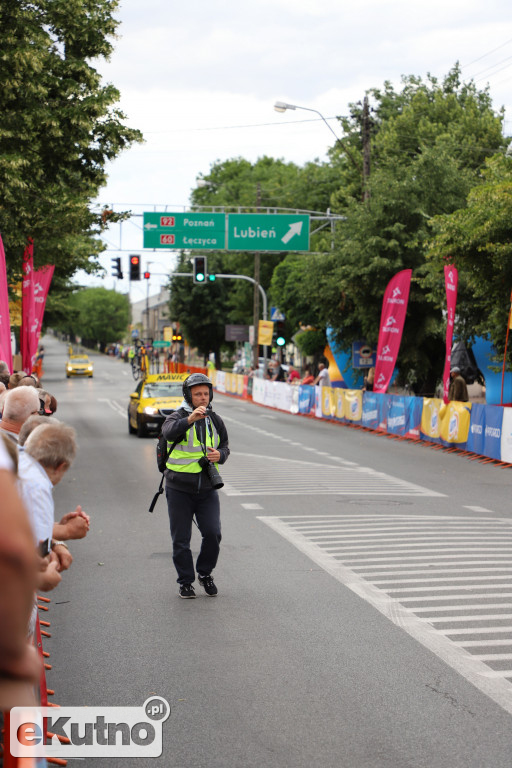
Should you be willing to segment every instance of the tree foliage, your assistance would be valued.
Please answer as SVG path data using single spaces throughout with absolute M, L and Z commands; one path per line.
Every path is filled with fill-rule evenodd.
M 440 304 L 443 300 L 444 283 L 439 279 L 444 264 L 454 264 L 459 272 L 459 284 L 456 326 L 456 333 L 466 341 L 477 335 L 489 336 L 497 349 L 502 352 L 506 335 L 510 295 L 512 288 L 512 158 L 505 156 L 495 156 L 487 161 L 486 167 L 482 172 L 482 181 L 469 192 L 466 207 L 447 215 L 435 217 L 432 221 L 433 237 L 429 243 L 427 253 L 426 283 L 430 286 L 433 298 Z
M 201 177 L 200 184 L 192 195 L 192 205 L 235 212 L 241 208 L 246 212 L 275 212 L 279 209 L 302 210 L 327 210 L 332 192 L 338 187 L 336 163 L 307 163 L 304 167 L 267 157 L 263 157 L 252 163 L 240 157 L 215 163 L 208 174 Z M 218 349 L 224 337 L 224 323 L 252 324 L 254 287 L 246 280 L 218 280 L 213 291 L 211 285 L 195 287 L 190 294 L 190 281 L 183 284 L 179 300 L 171 295 L 171 312 L 173 318 L 187 324 L 193 322 L 189 316 L 196 312 L 195 300 L 200 294 L 202 307 L 215 318 L 219 312 L 220 322 L 215 345 L 212 338 L 208 345 L 204 340 L 200 348 L 204 351 Z M 254 254 L 249 252 L 222 252 L 208 252 L 208 271 L 254 277 Z M 272 301 L 270 286 L 275 269 L 286 257 L 286 253 L 262 253 L 260 261 L 260 283 Z M 312 239 L 312 248 L 322 250 L 330 246 L 330 230 L 322 231 Z M 171 282 L 173 292 L 180 285 L 178 277 Z
M 110 55 L 117 22 L 113 16 L 119 0 L 2 0 L 0 7 L 0 33 L 2 41 L 0 56 L 0 190 L 0 229 L 5 247 L 10 279 L 15 280 L 21 270 L 21 255 L 28 236 L 34 238 L 34 257 L 36 266 L 48 263 L 56 264 L 55 278 L 66 282 L 79 268 L 91 272 L 98 268 L 97 256 L 103 248 L 98 236 L 111 214 L 105 212 L 101 215 L 91 213 L 89 204 L 106 180 L 105 165 L 133 142 L 142 140 L 141 133 L 123 125 L 124 115 L 115 107 L 120 94 L 112 84 L 104 84 L 90 61 Z
M 225 332 L 225 325 L 228 321 L 226 315 L 227 298 L 230 290 L 227 279 L 199 285 L 193 283 L 192 277 L 171 277 L 170 290 L 170 314 L 171 322 L 179 321 L 181 330 L 186 340 L 192 347 L 196 347 L 205 356 L 214 351 L 217 368 L 221 369 L 221 348 L 224 344 Z M 189 257 L 182 252 L 179 259 L 177 272 L 184 273 L 189 271 L 192 276 L 192 269 Z M 219 257 L 212 254 L 208 258 L 208 270 L 213 273 L 217 271 L 216 266 L 219 262 Z
M 131 319 L 131 306 L 128 296 L 102 287 L 79 289 L 70 298 L 67 318 L 58 327 L 73 337 L 78 336 L 82 338 L 82 342 L 87 346 L 92 347 L 99 345 L 102 352 L 108 343 L 114 342 L 124 337 Z
M 308 259 L 306 266 L 290 256 L 275 272 L 272 289 L 281 306 L 291 294 L 295 307 L 304 312 L 309 301 L 316 315 L 316 323 L 333 328 L 343 349 L 361 338 L 372 344 L 377 343 L 383 293 L 387 283 L 396 272 L 412 267 L 413 275 L 407 319 L 398 363 L 403 377 L 414 375 L 420 391 L 433 392 L 436 380 L 441 374 L 444 355 L 444 326 L 440 304 L 423 284 L 426 244 L 431 233 L 429 223 L 433 216 L 450 213 L 464 206 L 469 191 L 480 179 L 480 170 L 486 158 L 507 146 L 501 131 L 502 115 L 494 113 L 488 91 L 477 91 L 474 84 L 461 84 L 459 70 L 456 66 L 441 83 L 430 76 L 425 84 L 420 78 L 404 78 L 402 91 L 396 92 L 388 82 L 382 91 L 375 90 L 370 93 L 375 104 L 372 118 L 371 175 L 368 181 L 369 202 L 362 201 L 362 183 L 358 167 L 344 156 L 340 162 L 340 187 L 332 196 L 333 207 L 346 218 L 338 224 L 334 250 L 329 254 Z M 359 105 L 352 105 L 352 117 L 343 123 L 351 156 L 360 158 L 362 150 L 360 135 L 361 111 Z M 342 147 L 332 150 L 343 156 Z

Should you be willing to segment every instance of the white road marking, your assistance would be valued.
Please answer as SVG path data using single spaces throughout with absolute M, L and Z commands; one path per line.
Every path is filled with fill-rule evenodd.
M 255 496 L 316 495 L 405 496 L 443 496 L 443 494 L 369 468 L 341 466 L 325 463 L 318 463 L 295 459 L 241 452 L 235 452 L 222 473 L 225 484 L 223 491 L 230 496 Z
M 503 602 L 501 603 L 470 604 L 462 605 L 416 607 L 412 609 L 416 614 L 423 612 L 452 612 L 455 610 L 468 610 L 498 608 L 512 608 L 512 602 Z M 449 620 L 444 617 L 435 617 L 428 619 L 431 621 L 443 621 L 447 620 L 454 621 L 461 617 L 452 617 Z M 475 615 L 475 618 L 480 618 L 480 615 Z M 464 616 L 463 618 L 466 619 L 471 617 Z M 400 602 L 404 602 L 403 598 Z
M 106 404 L 119 415 L 123 417 L 123 418 L 127 418 L 127 410 L 122 406 L 114 400 L 106 398 L 98 398 L 98 402 L 108 403 Z
M 274 439 L 285 440 L 291 445 L 299 446 L 305 450 L 312 452 L 317 452 L 313 448 L 306 446 L 301 443 L 289 440 L 288 438 L 283 438 L 275 433 L 270 431 L 265 430 L 258 426 L 246 424 L 245 422 L 237 420 L 230 416 L 223 416 L 223 420 L 237 425 L 241 427 L 245 430 L 251 430 L 257 433 Z M 330 459 L 339 462 L 348 466 L 357 466 L 357 463 L 338 457 L 340 456 L 330 456 Z
M 256 503 L 242 503 L 241 505 L 244 509 L 251 510 L 262 510 L 263 508 L 262 506 Z
M 512 521 L 503 519 L 428 516 L 382 515 L 356 515 L 257 517 L 265 524 L 277 532 L 313 561 L 444 661 L 508 712 L 512 713 L 512 670 L 494 670 L 488 663 L 512 661 L 512 638 L 504 639 L 503 633 L 512 634 L 511 613 L 492 613 L 489 609 L 511 609 L 512 579 L 510 575 L 481 575 L 492 570 L 504 571 L 494 567 L 503 551 L 499 544 L 505 536 L 512 534 Z M 430 552 L 443 552 L 438 543 L 428 539 L 420 545 L 416 542 L 415 530 L 425 537 L 429 526 L 437 530 L 441 541 L 449 539 L 450 561 L 456 565 L 450 569 L 438 557 L 433 562 Z M 475 549 L 471 550 L 487 568 L 458 567 L 462 564 L 452 560 L 454 551 L 468 552 L 467 537 L 472 534 Z M 332 527 L 331 538 L 339 540 L 344 525 L 346 530 L 345 543 L 330 548 L 326 525 Z M 381 571 L 387 559 L 386 553 L 390 553 L 392 571 Z M 391 530 L 394 526 L 399 545 L 390 543 Z M 357 532 L 358 541 L 373 542 L 362 546 L 351 544 Z M 488 623 L 502 620 L 508 621 L 507 626 L 493 626 Z M 401 553 L 406 557 L 403 570 L 397 560 Z M 375 571 L 369 570 L 368 562 L 375 562 L 375 554 L 380 562 L 374 565 Z M 419 570 L 412 570 L 411 558 L 424 560 L 415 564 Z M 473 572 L 473 576 L 459 576 L 460 572 Z M 445 628 L 452 621 L 459 625 L 455 628 Z M 418 555 L 418 546 L 422 546 L 426 554 Z M 481 635 L 484 640 L 463 639 Z M 390 533 L 385 539 L 382 531 L 387 528 Z
M 458 629 L 449 629 L 437 628 L 437 630 L 448 636 L 455 635 L 464 635 L 462 634 L 470 635 L 481 634 L 500 633 L 507 632 L 509 635 L 512 631 L 512 627 L 509 626 L 505 627 L 498 627 L 464 628 Z M 495 644 L 495 641 L 484 641 L 490 644 Z M 512 641 L 508 641 L 508 645 L 512 645 Z
M 512 614 L 508 613 L 509 614 L 478 614 L 459 616 L 453 616 L 431 617 L 423 619 L 432 623 L 439 622 L 456 622 L 490 620 L 512 619 Z M 481 606 L 481 607 L 486 609 L 490 607 L 489 605 Z M 464 632 L 472 631 L 465 628 Z M 413 611 L 417 614 L 417 608 Z M 443 630 L 448 633 L 449 633 L 449 630 Z
M 480 513 L 487 513 L 496 514 L 491 510 L 478 506 L 470 506 L 464 505 L 464 508 Z

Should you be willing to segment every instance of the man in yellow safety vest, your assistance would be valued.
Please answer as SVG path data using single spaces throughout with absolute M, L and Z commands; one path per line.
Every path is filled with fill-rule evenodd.
M 225 463 L 230 453 L 227 430 L 221 418 L 212 411 L 213 386 L 208 377 L 201 373 L 192 373 L 183 383 L 184 400 L 180 408 L 167 417 L 161 431 L 171 449 L 166 466 L 166 493 L 173 546 L 173 561 L 178 574 L 179 597 L 187 599 L 196 597 L 193 585 L 195 574 L 190 544 L 194 514 L 202 537 L 201 548 L 195 565 L 199 582 L 209 596 L 216 596 L 218 591 L 211 574 L 217 563 L 221 538 L 219 489 L 223 484 L 216 465 Z

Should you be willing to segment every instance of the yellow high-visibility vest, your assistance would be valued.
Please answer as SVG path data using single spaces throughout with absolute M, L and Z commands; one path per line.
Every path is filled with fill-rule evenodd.
M 197 473 L 201 472 L 201 467 L 198 462 L 203 455 L 203 450 L 195 429 L 195 421 L 191 426 L 181 442 L 177 443 L 169 457 L 166 466 L 169 469 L 176 472 Z M 212 419 L 209 418 L 206 427 L 206 440 L 205 445 L 216 449 L 219 444 L 219 436 Z M 168 443 L 168 449 L 172 446 Z

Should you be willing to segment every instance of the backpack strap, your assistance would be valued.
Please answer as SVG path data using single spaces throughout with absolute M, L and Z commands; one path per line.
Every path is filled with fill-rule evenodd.
M 159 497 L 163 492 L 163 487 L 165 476 L 164 472 L 162 472 L 159 487 L 157 492 L 153 498 L 148 511 L 151 513 L 153 512 Z M 166 464 L 170 455 L 177 444 L 180 441 L 178 440 L 174 442 L 166 453 Z

